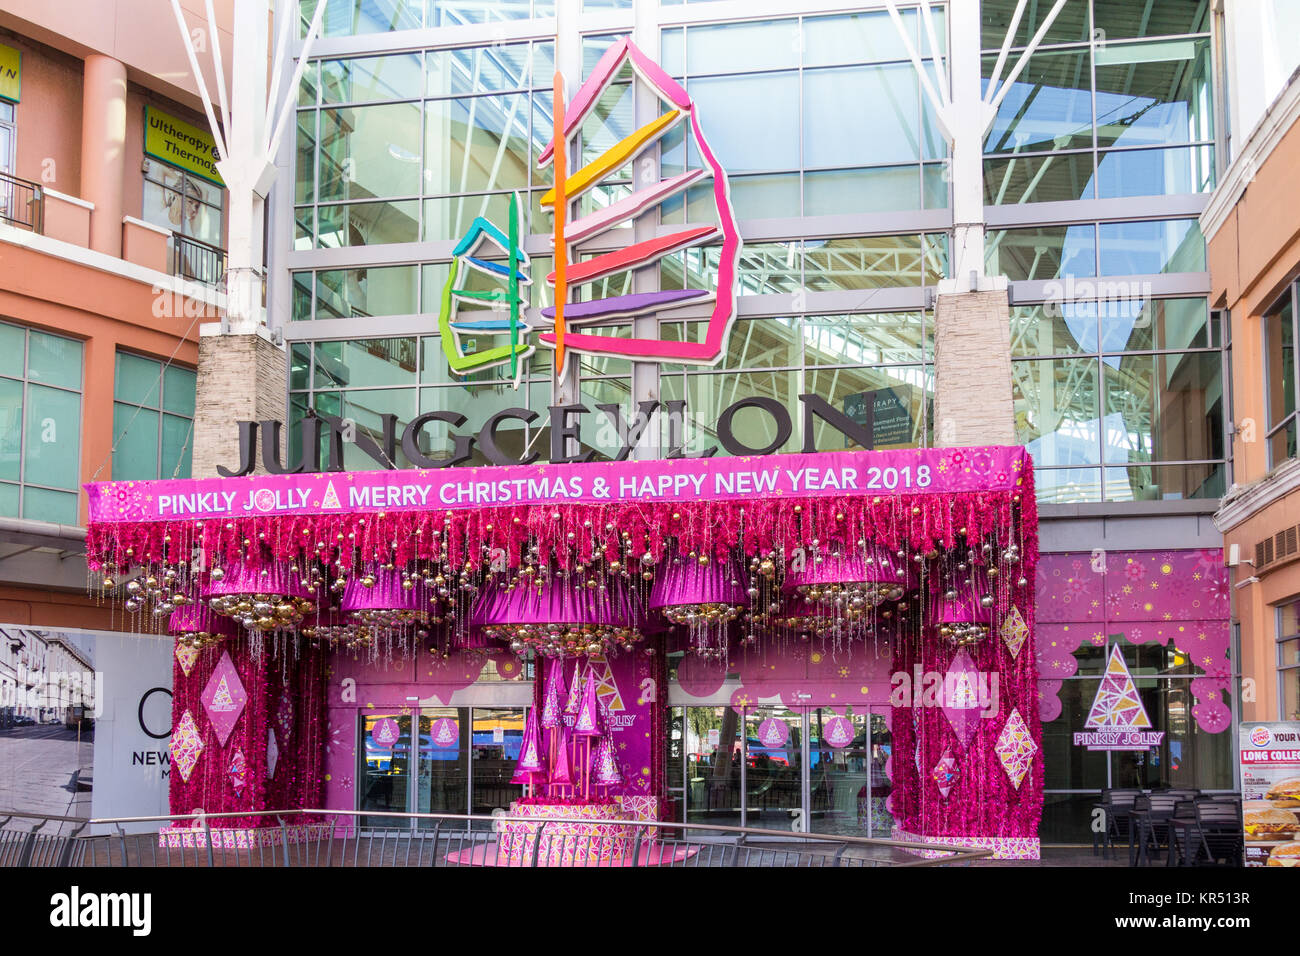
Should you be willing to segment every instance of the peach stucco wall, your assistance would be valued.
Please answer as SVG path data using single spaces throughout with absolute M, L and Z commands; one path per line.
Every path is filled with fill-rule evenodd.
M 1300 270 L 1300 207 L 1297 203 L 1296 171 L 1300 169 L 1300 125 L 1294 124 L 1256 171 L 1255 176 L 1220 228 L 1208 241 L 1207 252 L 1213 286 L 1212 303 L 1231 310 L 1234 420 L 1238 428 L 1233 442 L 1235 483 L 1244 486 L 1265 477 L 1268 471 L 1266 383 L 1263 370 L 1264 324 L 1262 317 Z M 1233 569 L 1235 615 L 1241 626 L 1241 665 L 1243 676 L 1254 680 L 1255 700 L 1242 699 L 1245 719 L 1277 719 L 1278 709 L 1275 608 L 1300 596 L 1300 555 L 1257 569 L 1245 562 Z M 1225 545 L 1238 544 L 1243 559 L 1253 560 L 1256 542 L 1300 523 L 1300 493 L 1294 493 L 1273 502 L 1225 533 Z
M 17 126 L 15 175 L 39 183 L 80 198 L 81 190 L 82 61 L 32 43 L 21 37 L 0 35 L 0 41 L 22 52 L 22 98 L 16 109 Z
M 1234 439 L 1234 480 L 1242 485 L 1260 479 L 1267 471 L 1267 450 L 1263 439 L 1267 418 L 1263 377 L 1261 373 L 1263 351 L 1261 317 L 1300 270 L 1300 208 L 1296 203 L 1296 172 L 1300 167 L 1300 124 L 1293 125 L 1262 165 L 1227 218 L 1206 246 L 1213 287 L 1212 302 L 1231 310 L 1233 339 L 1234 420 L 1239 424 L 1252 420 L 1255 429 L 1242 429 Z
M 22 98 L 16 109 L 17 126 L 15 175 L 78 198 L 86 198 L 82 180 L 83 61 L 20 36 L 7 36 L 0 30 L 0 42 L 22 51 Z M 121 214 L 106 217 L 120 231 L 122 215 L 143 218 L 144 111 L 148 104 L 205 129 L 207 123 L 202 111 L 189 108 L 148 89 L 128 81 L 120 182 Z
M 194 317 L 155 315 L 155 296 L 150 285 L 19 246 L 6 246 L 0 258 L 0 318 L 85 340 L 81 482 L 111 479 L 112 416 L 115 353 L 120 347 L 165 360 L 175 352 L 175 362 L 194 368 L 198 357 L 196 326 Z M 83 525 L 86 519 L 84 495 L 79 510 Z
M 55 628 L 77 628 L 91 630 L 126 630 L 129 626 L 120 613 L 115 614 L 112 604 L 97 602 L 95 598 L 84 593 L 42 588 L 19 587 L 0 585 L 0 620 L 9 625 Z
M 0 6 L 0 25 L 67 52 L 80 59 L 96 52 L 124 62 L 130 80 L 197 109 L 202 108 L 169 0 L 5 0 Z M 234 0 L 214 0 L 213 5 L 228 84 L 231 59 L 231 34 Z M 190 28 L 207 28 L 204 0 L 180 0 Z M 200 67 L 211 89 L 215 76 L 210 52 L 200 57 Z

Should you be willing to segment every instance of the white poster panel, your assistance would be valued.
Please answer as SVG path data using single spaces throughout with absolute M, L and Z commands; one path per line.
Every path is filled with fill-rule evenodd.
M 98 818 L 166 815 L 169 811 L 169 749 L 172 715 L 172 673 L 173 645 L 171 639 L 99 632 L 95 640 L 95 665 L 102 674 L 103 699 L 95 729 L 92 817 Z M 126 832 L 158 831 L 163 821 L 124 825 Z M 94 832 L 114 832 L 114 828 L 96 827 Z

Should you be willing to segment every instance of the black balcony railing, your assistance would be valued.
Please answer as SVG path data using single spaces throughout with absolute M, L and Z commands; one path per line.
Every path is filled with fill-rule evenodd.
M 9 225 L 39 233 L 43 231 L 44 196 L 42 188 L 39 184 L 27 181 L 0 171 L 0 220 Z
M 224 284 L 227 265 L 226 251 L 218 247 L 181 235 L 173 235 L 172 244 L 172 274 L 205 285 L 216 288 Z

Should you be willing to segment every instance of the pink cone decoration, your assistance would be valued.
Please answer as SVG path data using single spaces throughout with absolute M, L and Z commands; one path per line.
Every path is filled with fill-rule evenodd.
M 520 754 L 515 773 L 523 772 L 534 773 L 544 773 L 546 769 L 546 762 L 542 746 L 540 730 L 538 724 L 536 708 L 529 708 L 525 724 Z
M 586 676 L 581 705 L 573 727 L 573 734 L 583 736 L 598 736 L 604 732 L 604 721 L 597 692 L 597 684 L 594 672 L 589 669 Z
M 555 759 L 550 768 L 548 780 L 549 784 L 569 784 L 573 783 L 570 767 L 569 747 L 570 741 L 568 730 L 562 726 L 551 732 L 554 734 L 558 734 Z
M 561 707 L 560 700 L 565 694 L 561 662 L 557 660 L 551 666 L 544 695 L 541 722 L 541 727 L 549 729 L 554 728 L 560 723 Z
M 564 708 L 564 715 L 576 716 L 580 710 L 582 694 L 581 661 L 575 661 L 573 673 L 569 686 L 567 701 Z
M 611 735 L 607 733 L 601 737 L 594 758 L 594 783 L 603 786 L 620 785 L 624 781 L 618 764 Z

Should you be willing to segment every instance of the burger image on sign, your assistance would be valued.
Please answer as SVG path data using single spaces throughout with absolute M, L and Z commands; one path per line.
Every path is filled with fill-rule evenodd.
M 1300 863 L 1300 841 L 1291 843 L 1281 844 L 1274 848 L 1265 865 L 1272 867 L 1297 867 Z
M 1256 842 L 1266 842 L 1294 840 L 1300 833 L 1300 820 L 1289 810 L 1273 808 L 1267 809 L 1250 809 L 1244 811 L 1245 840 Z
M 1286 779 L 1273 783 L 1265 794 L 1265 799 L 1271 802 L 1272 806 L 1276 808 L 1300 808 L 1300 777 Z

